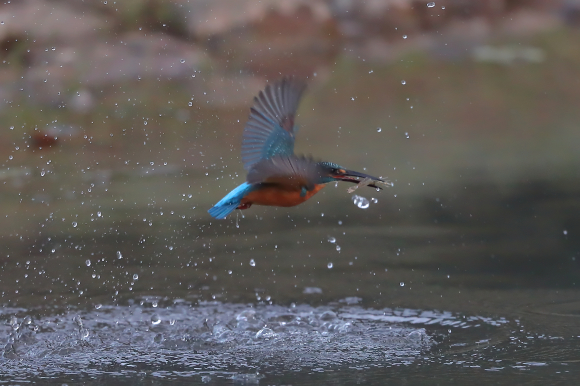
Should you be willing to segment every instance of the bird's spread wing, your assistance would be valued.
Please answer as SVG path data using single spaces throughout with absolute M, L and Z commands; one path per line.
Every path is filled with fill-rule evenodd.
M 272 183 L 292 187 L 300 188 L 305 187 L 310 191 L 320 181 L 324 170 L 321 166 L 310 158 L 292 155 L 288 156 L 284 155 L 278 155 L 271 158 L 261 160 L 254 165 L 247 175 L 247 182 L 251 184 L 264 183 Z
M 270 84 L 254 98 L 254 104 L 251 110 L 249 118 L 244 130 L 242 145 L 242 159 L 245 169 L 250 170 L 259 160 L 268 159 L 276 155 L 292 155 L 294 147 L 294 136 L 295 132 L 294 121 L 300 98 L 305 88 L 305 83 L 292 78 L 286 77 L 274 83 Z

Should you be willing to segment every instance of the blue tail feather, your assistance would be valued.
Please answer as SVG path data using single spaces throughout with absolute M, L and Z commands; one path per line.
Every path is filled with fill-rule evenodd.
M 255 188 L 254 186 L 245 182 L 236 188 L 219 201 L 219 202 L 207 211 L 212 216 L 217 219 L 223 219 L 240 205 L 242 198 Z
M 217 206 L 217 205 L 208 210 L 208 213 L 213 217 L 217 219 L 223 219 L 234 210 L 236 209 L 239 204 L 239 202 L 236 203 L 228 204 L 221 206 Z

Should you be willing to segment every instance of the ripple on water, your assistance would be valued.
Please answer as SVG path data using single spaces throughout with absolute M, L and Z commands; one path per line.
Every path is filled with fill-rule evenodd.
M 501 325 L 505 321 L 480 318 L 459 318 L 449 313 L 403 309 L 366 309 L 345 300 L 346 305 L 329 307 L 260 305 L 254 306 L 236 304 L 206 303 L 191 305 L 181 302 L 169 307 L 154 307 L 155 299 L 148 299 L 131 306 L 105 306 L 89 311 L 78 310 L 33 320 L 26 316 L 26 311 L 6 308 L 0 311 L 0 316 L 11 322 L 0 327 L 3 335 L 8 337 L 0 363 L 0 377 L 29 376 L 58 377 L 69 373 L 134 375 L 136 367 L 148 367 L 164 373 L 167 377 L 178 376 L 185 371 L 202 376 L 231 374 L 232 370 L 263 372 L 282 368 L 286 371 L 312 370 L 374 363 L 389 366 L 411 363 L 431 351 L 437 344 L 434 336 L 451 327 L 464 328 L 478 324 Z

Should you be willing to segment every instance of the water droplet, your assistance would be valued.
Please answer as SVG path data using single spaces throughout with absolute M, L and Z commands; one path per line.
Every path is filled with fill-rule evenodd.
M 445 10 L 445 6 L 442 6 L 441 9 L 444 10 Z
M 371 74 L 375 71 L 371 70 L 370 69 L 369 74 Z
M 429 2 L 428 4 L 427 2 L 427 7 L 431 8 L 435 7 L 435 2 Z
M 382 130 L 381 126 L 380 128 L 379 126 L 377 129 L 377 133 L 378 131 L 380 133 Z
M 272 329 L 265 327 L 263 328 L 257 332 L 255 338 L 258 339 L 268 339 L 272 338 L 276 336 L 276 334 Z
M 369 201 L 364 197 L 356 195 L 353 195 L 352 198 L 354 204 L 358 207 L 362 209 L 365 209 L 369 207 Z
M 102 304 L 96 304 L 95 306 L 95 310 L 96 308 L 97 310 L 101 308 L 102 306 Z
M 401 36 L 404 38 L 402 39 L 407 39 L 408 36 L 406 35 Z
M 405 136 L 408 140 L 410 137 L 408 132 L 405 132 Z
M 351 97 L 351 101 L 354 101 L 356 99 L 353 97 Z
M 134 274 L 133 276 L 133 280 L 138 280 L 139 277 L 138 274 Z
M 563 234 L 566 235 L 568 234 L 568 231 L 567 230 L 563 230 Z
M 151 317 L 151 322 L 153 325 L 157 325 L 161 323 L 161 319 L 157 314 L 153 314 Z
M 119 251 L 117 251 L 116 254 L 117 255 L 117 259 L 122 259 L 123 257 L 121 252 Z
M 255 267 L 256 265 L 256 263 L 254 259 L 251 259 L 249 263 L 251 265 L 249 266 Z
M 330 243 L 334 243 L 336 242 L 336 238 L 331 236 L 328 236 L 327 242 L 328 241 Z
M 378 204 L 378 199 L 377 199 L 373 197 L 372 199 L 371 197 L 371 201 L 376 204 L 377 202 Z
M 9 322 L 13 330 L 16 331 L 19 329 L 18 321 L 16 317 L 12 315 Z
M 400 286 L 403 287 L 405 286 L 405 283 L 404 282 L 400 282 Z
M 191 107 L 192 107 L 193 103 L 190 101 L 189 103 L 188 101 L 188 106 Z
M 406 84 L 406 81 L 405 80 L 401 80 L 401 84 L 404 85 Z
M 88 258 L 85 262 L 85 263 L 87 267 L 91 266 L 91 260 L 89 259 Z
M 77 316 L 73 317 L 73 322 L 80 328 L 78 329 L 82 328 L 83 324 L 82 320 L 80 316 L 76 315 Z
M 339 253 L 341 251 L 341 247 L 338 245 L 336 245 L 336 249 Z
M 78 224 L 76 223 L 78 222 L 72 222 L 72 226 L 76 228 Z
M 333 263 L 331 262 L 330 261 L 327 265 L 328 269 L 332 269 L 333 267 Z
M 424 333 L 421 331 L 419 329 L 408 334 L 407 337 L 409 340 L 418 341 L 422 341 L 424 338 Z
M 182 62 L 182 64 L 186 62 L 185 59 L 181 59 L 180 62 L 181 64 Z

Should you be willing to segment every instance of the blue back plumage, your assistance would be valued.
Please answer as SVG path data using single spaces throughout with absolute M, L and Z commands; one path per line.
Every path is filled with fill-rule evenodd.
M 281 155 L 277 155 L 271 158 L 259 161 L 248 173 L 247 178 L 247 182 L 253 184 L 265 183 L 266 184 L 275 184 L 289 188 L 299 188 L 304 187 L 308 190 L 312 190 L 316 185 L 323 182 L 327 170 L 324 166 L 308 157 L 292 155 L 291 156 Z
M 251 109 L 249 119 L 244 130 L 242 145 L 242 159 L 245 170 L 250 170 L 258 162 L 263 159 L 268 159 L 278 155 L 292 156 L 294 152 L 294 136 L 297 130 L 294 121 L 300 98 L 305 88 L 305 84 L 293 78 L 284 78 L 279 81 L 268 85 L 254 100 L 254 104 Z
M 255 189 L 255 186 L 246 182 L 244 182 L 228 194 L 210 209 L 207 211 L 210 215 L 217 219 L 223 219 L 240 205 L 242 198 L 250 192 Z

